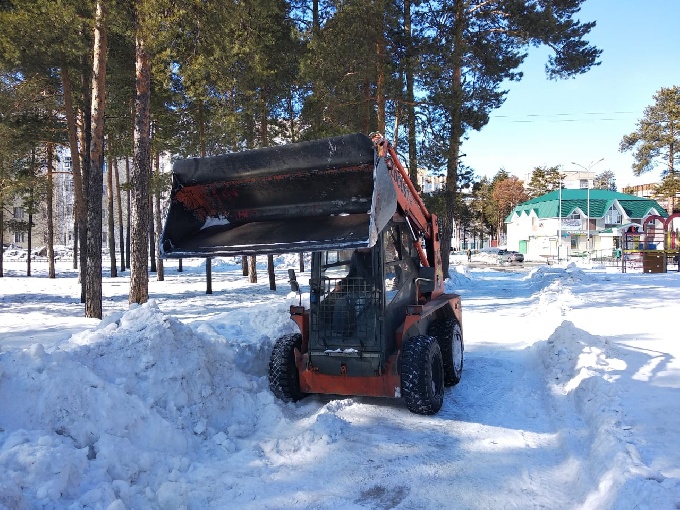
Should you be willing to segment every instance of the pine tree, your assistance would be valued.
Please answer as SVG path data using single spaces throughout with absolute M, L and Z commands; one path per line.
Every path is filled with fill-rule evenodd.
M 135 57 L 136 71 L 134 113 L 134 152 L 131 176 L 131 212 L 132 216 L 131 233 L 131 254 L 129 302 L 142 304 L 148 301 L 148 263 L 149 201 L 149 186 L 151 170 L 150 155 L 150 114 L 151 59 L 147 43 L 150 32 L 148 7 L 150 3 L 144 0 L 136 0 L 134 5 L 135 13 Z
M 108 6 L 106 0 L 98 0 L 96 6 L 94 39 L 93 48 L 93 61 L 91 115 L 91 126 L 92 132 L 89 159 L 91 166 L 88 173 L 88 199 L 87 224 L 88 233 L 87 242 L 86 297 L 85 307 L 86 317 L 102 319 L 102 216 L 101 197 L 103 186 L 104 138 L 104 119 L 106 103 L 106 67 L 108 47 L 107 42 L 108 29 L 107 24 L 107 14 Z
M 0 61 L 19 72 L 22 77 L 37 77 L 60 81 L 63 101 L 63 116 L 66 120 L 68 136 L 52 137 L 43 139 L 60 143 L 67 142 L 71 149 L 72 171 L 75 188 L 75 211 L 80 249 L 81 302 L 86 302 L 86 260 L 87 229 L 86 222 L 87 200 L 86 193 L 90 156 L 90 114 L 92 33 L 91 28 L 93 16 L 92 2 L 77 2 L 73 0 L 52 1 L 48 0 L 13 0 L 0 14 Z M 72 76 L 80 77 L 75 83 L 71 80 Z M 74 266 L 77 266 L 77 259 L 74 252 Z M 80 118 L 80 130 L 76 118 Z
M 680 212 L 680 203 L 678 200 L 680 193 L 680 178 L 677 173 L 673 174 L 670 174 L 665 177 L 662 182 L 655 187 L 655 196 L 659 198 L 666 198 L 670 203 L 671 207 L 669 213 L 675 213 Z
M 430 114 L 431 122 L 428 135 L 439 143 L 446 160 L 446 183 L 447 211 L 442 220 L 444 271 L 448 269 L 448 246 L 453 226 L 453 215 L 462 145 L 466 131 L 481 129 L 489 120 L 489 112 L 501 106 L 508 92 L 500 87 L 509 81 L 519 81 L 523 74 L 517 70 L 526 56 L 528 47 L 544 45 L 554 51 L 554 55 L 549 57 L 546 69 L 548 77 L 553 79 L 570 77 L 588 71 L 596 63 L 601 52 L 583 40 L 596 23 L 582 23 L 574 18 L 584 0 L 548 0 L 540 2 L 492 0 L 483 2 L 425 2 L 422 10 L 423 28 L 427 33 L 423 54 L 424 71 L 421 76 L 431 110 Z
M 614 172 L 610 170 L 605 171 L 596 175 L 593 184 L 593 189 L 600 189 L 612 191 L 617 191 L 616 179 Z
M 637 130 L 623 137 L 619 147 L 621 152 L 633 151 L 634 162 L 632 166 L 634 175 L 638 176 L 651 171 L 658 166 L 662 167 L 661 175 L 664 180 L 660 187 L 661 193 L 665 196 L 671 198 L 674 209 L 676 196 L 680 193 L 680 179 L 678 179 L 678 163 L 680 159 L 680 86 L 674 86 L 669 88 L 661 88 L 653 97 L 655 103 L 644 110 L 642 119 L 638 121 Z
M 527 186 L 527 193 L 530 198 L 535 198 L 546 194 L 552 191 L 559 189 L 562 178 L 559 166 L 546 167 L 544 166 L 540 166 L 533 169 L 530 180 Z
M 312 139 L 344 133 L 359 132 L 385 131 L 387 111 L 386 99 L 387 91 L 398 90 L 401 94 L 401 87 L 395 84 L 395 69 L 393 65 L 396 55 L 386 34 L 387 26 L 395 24 L 385 1 L 379 0 L 366 1 L 358 0 L 333 2 L 333 8 L 315 36 L 310 41 L 306 57 L 301 64 L 303 80 L 312 86 L 313 94 L 306 98 L 302 114 L 303 122 L 310 126 L 304 136 Z
M 51 175 L 49 165 L 42 165 L 40 161 L 50 161 L 46 150 L 53 145 L 55 140 L 59 140 L 63 128 L 56 113 L 58 95 L 55 91 L 56 81 L 53 77 L 35 73 L 27 77 L 20 70 L 10 72 L 0 73 L 0 122 L 5 130 L 4 150 L 1 156 L 5 161 L 5 166 L 8 170 L 4 172 L 3 195 L 8 202 L 16 198 L 21 201 L 22 207 L 28 215 L 27 219 L 10 219 L 3 223 L 12 231 L 28 234 L 29 253 L 32 246 L 33 224 L 34 215 L 45 208 L 44 202 L 48 196 Z M 31 276 L 31 258 L 27 257 L 27 276 Z M 48 223 L 45 235 L 49 235 L 50 226 Z

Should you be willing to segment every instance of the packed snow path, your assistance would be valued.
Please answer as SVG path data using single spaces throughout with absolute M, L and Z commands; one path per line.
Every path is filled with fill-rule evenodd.
M 266 374 L 269 351 L 277 336 L 293 331 L 286 309 L 298 299 L 286 290 L 283 268 L 277 293 L 244 282 L 237 267 L 216 266 L 213 296 L 206 296 L 200 270 L 169 274 L 166 282 L 152 282 L 153 303 L 125 311 L 125 278 L 106 282 L 108 316 L 100 323 L 80 319 L 79 290 L 73 281 L 6 277 L 0 295 L 0 471 L 0 508 L 457 508 L 680 508 L 680 421 L 678 348 L 668 318 L 680 312 L 678 305 L 654 306 L 654 295 L 680 303 L 679 275 L 619 275 L 569 268 L 541 267 L 530 272 L 459 271 L 446 287 L 463 295 L 465 360 L 462 383 L 447 390 L 442 412 L 431 418 L 410 414 L 400 400 L 311 396 L 296 404 L 281 404 L 268 391 Z M 31 284 L 43 289 L 39 296 L 25 291 Z M 21 311 L 27 306 L 32 314 L 30 323 Z

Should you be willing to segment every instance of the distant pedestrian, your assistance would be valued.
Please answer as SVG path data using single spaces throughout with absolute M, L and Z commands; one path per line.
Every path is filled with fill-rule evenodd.
M 467 253 L 467 257 L 469 263 L 471 261 L 471 257 L 472 253 L 470 248 L 468 248 Z

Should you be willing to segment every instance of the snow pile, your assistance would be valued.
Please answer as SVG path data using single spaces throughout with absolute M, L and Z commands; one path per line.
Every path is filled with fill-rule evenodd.
M 299 269 L 298 255 L 276 258 L 278 291 L 269 291 L 267 277 L 252 285 L 242 275 L 239 258 L 213 259 L 216 292 L 205 295 L 201 260 L 186 260 L 182 274 L 168 266 L 166 281 L 149 281 L 154 302 L 128 309 L 126 277 L 104 279 L 106 317 L 103 321 L 83 320 L 75 271 L 64 262 L 57 279 L 47 279 L 45 264 L 39 277 L 5 276 L 0 288 L 0 368 L 0 510 L 21 508 L 210 508 L 520 508 L 680 508 L 680 406 L 678 402 L 680 345 L 668 321 L 680 314 L 680 274 L 600 273 L 574 265 L 505 271 L 456 266 L 446 282 L 446 291 L 464 294 L 465 369 L 461 383 L 446 390 L 443 409 L 435 416 L 412 415 L 401 400 L 323 395 L 288 404 L 276 400 L 269 391 L 266 376 L 270 350 L 276 338 L 296 331 L 288 309 L 300 299 L 289 290 L 287 268 Z M 307 279 L 300 276 L 303 303 L 309 299 Z
M 468 263 L 467 255 L 464 251 L 462 252 L 450 252 L 449 257 L 449 262 L 450 266 L 454 266 L 463 265 Z
M 465 265 L 459 265 L 453 266 L 453 265 L 449 267 L 449 277 L 445 281 L 446 292 L 451 293 L 455 293 L 457 289 L 469 286 L 472 281 L 469 266 Z
M 100 504 L 105 508 L 116 500 L 128 507 L 177 507 L 177 483 L 184 479 L 191 463 L 192 452 L 207 440 L 215 447 L 236 451 L 235 441 L 267 429 L 281 421 L 280 407 L 268 389 L 265 366 L 271 342 L 249 348 L 247 344 L 230 343 L 216 332 L 201 334 L 160 312 L 153 302 L 107 318 L 96 330 L 75 335 L 70 343 L 50 354 L 39 344 L 22 351 L 0 354 L 0 401 L 13 410 L 0 437 L 4 440 L 0 454 L 4 475 L 0 481 L 0 507 L 19 508 L 61 506 L 71 499 L 84 506 Z
M 584 508 L 627 508 L 630 501 L 649 501 L 656 508 L 673 508 L 677 502 L 675 498 L 680 486 L 680 478 L 665 478 L 661 473 L 646 466 L 642 460 L 632 428 L 627 422 L 620 395 L 623 389 L 618 385 L 626 374 L 625 352 L 605 339 L 590 334 L 577 328 L 569 321 L 564 321 L 547 341 L 537 343 L 534 348 L 545 369 L 548 386 L 554 398 L 555 412 L 560 416 L 578 417 L 585 422 L 585 427 L 576 422 L 561 432 L 562 438 L 572 452 L 587 446 L 580 461 L 583 480 L 600 480 L 597 489 L 584 496 Z
M 531 282 L 534 287 L 539 288 L 546 286 L 548 282 L 556 279 L 560 279 L 572 284 L 576 284 L 590 280 L 591 276 L 587 275 L 582 269 L 574 263 L 570 263 L 565 267 L 545 265 L 538 266 L 530 270 L 528 274 L 522 277 L 523 280 Z
M 540 266 L 530 271 L 523 279 L 534 292 L 532 299 L 535 303 L 527 314 L 531 315 L 540 314 L 551 314 L 563 317 L 574 307 L 581 304 L 582 300 L 573 294 L 571 289 L 580 285 L 591 278 L 573 263 L 565 268 L 550 266 Z
M 479 262 L 487 264 L 494 265 L 499 264 L 499 254 L 497 249 L 486 251 L 483 250 L 473 253 L 471 259 L 475 262 Z
M 211 260 L 211 269 L 216 271 L 220 271 L 232 269 L 236 266 L 241 267 L 241 259 L 234 257 L 216 257 Z M 206 259 L 199 259 L 201 267 L 205 266 Z M 188 259 L 191 260 L 198 260 L 196 259 Z
M 300 255 L 297 253 L 288 253 L 290 254 L 276 255 L 274 258 L 274 266 L 277 268 L 282 268 L 286 269 L 291 268 L 295 269 L 297 272 L 299 269 L 299 261 Z M 311 253 L 304 253 L 303 258 L 305 269 L 308 272 L 311 265 Z
M 216 271 L 233 270 L 235 266 L 241 267 L 242 261 L 240 256 L 236 257 L 215 257 L 211 259 L 211 268 Z M 278 269 L 285 268 L 285 269 L 292 268 L 299 271 L 299 254 L 295 253 L 288 253 L 290 254 L 276 255 L 273 257 L 274 267 Z M 184 259 L 184 267 L 204 267 L 207 259 Z M 267 257 L 261 256 L 256 259 L 258 270 L 266 270 L 267 266 Z M 311 253 L 305 253 L 304 256 L 305 269 L 308 271 L 311 264 Z

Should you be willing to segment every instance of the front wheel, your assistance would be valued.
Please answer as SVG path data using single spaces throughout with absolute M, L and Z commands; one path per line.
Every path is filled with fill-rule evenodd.
M 444 371 L 444 381 L 446 386 L 452 386 L 457 384 L 461 381 L 463 366 L 463 356 L 464 348 L 462 330 L 458 321 L 454 318 L 441 318 L 432 322 L 428 329 L 428 335 L 433 336 L 438 340 L 442 354 Z
M 301 349 L 302 335 L 298 333 L 281 337 L 276 342 L 272 351 L 269 364 L 269 385 L 270 389 L 275 396 L 284 401 L 289 402 L 294 402 L 299 400 L 306 395 L 300 391 L 299 373 L 295 361 L 295 349 Z
M 444 393 L 444 375 L 441 350 L 435 337 L 421 335 L 407 339 L 403 347 L 401 365 L 401 378 L 402 394 L 409 410 L 415 414 L 431 415 L 436 413 L 442 408 Z

